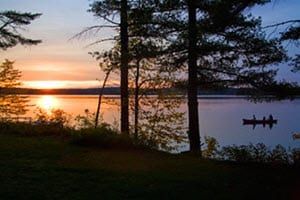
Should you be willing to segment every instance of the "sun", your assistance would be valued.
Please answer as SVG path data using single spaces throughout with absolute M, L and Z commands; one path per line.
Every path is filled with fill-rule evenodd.
M 54 109 L 57 109 L 59 103 L 58 102 L 57 98 L 56 98 L 52 96 L 46 95 L 47 96 L 43 96 L 40 98 L 39 99 L 37 103 L 39 105 L 37 106 L 43 109 L 43 110 L 50 111 Z
M 31 88 L 42 89 L 54 89 L 61 88 L 65 87 L 65 83 L 61 81 L 30 81 L 32 82 L 28 82 L 26 85 Z

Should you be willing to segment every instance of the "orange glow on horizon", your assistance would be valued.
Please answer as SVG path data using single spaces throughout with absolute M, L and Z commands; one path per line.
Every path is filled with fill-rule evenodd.
M 24 85 L 25 87 L 39 89 L 53 89 L 64 88 L 66 86 L 64 82 L 60 81 L 34 81 L 30 82 L 26 82 Z
M 26 80 L 23 80 L 22 83 L 22 88 L 42 89 L 62 89 L 81 88 L 97 88 L 103 85 L 102 80 L 101 81 L 95 80 L 78 81 L 72 80 L 34 80 L 30 81 Z M 107 84 L 108 87 L 118 87 L 119 83 L 119 81 L 117 80 L 109 80 Z

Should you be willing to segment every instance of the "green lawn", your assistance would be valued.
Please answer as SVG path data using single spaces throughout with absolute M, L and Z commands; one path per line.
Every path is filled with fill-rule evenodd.
M 207 161 L 185 155 L 172 155 L 155 152 L 108 150 L 93 149 L 73 146 L 66 142 L 49 138 L 35 138 L 0 135 L 0 200 L 29 199 L 107 199 L 254 199 L 300 199 L 300 188 L 299 169 L 246 165 L 239 165 L 230 163 Z

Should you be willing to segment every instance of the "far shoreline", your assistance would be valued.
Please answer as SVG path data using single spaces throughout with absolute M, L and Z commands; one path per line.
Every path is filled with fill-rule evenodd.
M 231 99 L 238 99 L 251 100 L 251 98 L 249 96 L 245 95 L 213 95 L 215 94 L 207 95 L 200 95 L 202 94 L 198 95 L 198 99 L 205 99 L 209 100 L 210 99 L 214 100 Z M 50 95 L 53 96 L 64 97 L 68 97 L 72 98 L 72 97 L 91 98 L 98 98 L 98 94 L 56 94 L 50 93 L 52 94 L 19 94 L 33 97 L 46 96 Z M 121 95 L 117 94 L 103 94 L 104 98 L 119 99 Z M 300 96 L 297 96 L 292 99 L 291 100 L 291 101 L 297 99 L 297 100 L 300 99 Z M 290 99 L 284 99 L 282 100 L 276 100 L 279 101 L 290 101 Z M 154 97 L 158 95 L 153 94 L 151 95 L 147 96 L 150 97 Z M 181 95 L 180 97 L 182 97 Z M 274 99 L 276 99 L 275 97 Z
M 22 88 L 17 88 L 8 90 L 4 88 L 0 88 L 0 94 L 8 94 L 31 95 L 57 95 L 72 96 L 76 95 L 85 96 L 99 95 L 100 88 L 70 88 L 48 89 L 44 89 Z M 253 91 L 248 88 L 227 88 L 223 89 L 198 89 L 198 99 L 249 99 Z M 166 94 L 170 93 L 171 94 L 176 94 L 180 95 L 184 94 L 184 90 L 180 89 L 172 88 L 167 88 L 169 89 L 151 90 L 149 89 L 147 92 L 149 96 L 154 96 L 158 94 L 158 92 L 162 92 Z M 120 87 L 108 87 L 103 90 L 103 95 L 116 97 L 120 96 Z M 300 89 L 299 92 L 297 91 L 291 99 L 300 99 Z M 272 99 L 272 95 L 265 94 L 265 95 L 259 97 L 265 98 Z

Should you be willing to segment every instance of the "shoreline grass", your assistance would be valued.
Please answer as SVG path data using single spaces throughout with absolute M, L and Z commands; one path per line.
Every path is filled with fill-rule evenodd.
M 164 153 L 133 149 L 122 150 L 118 149 L 108 149 L 86 148 L 71 145 L 69 141 L 57 140 L 50 137 L 27 137 L 14 135 L 0 134 L 0 196 L 2 200 L 9 199 L 188 199 L 282 199 L 298 199 L 300 180 L 299 169 L 293 167 L 281 166 L 272 167 L 267 165 L 250 164 L 239 164 L 231 162 L 227 162 L 204 160 L 188 155 L 175 155 Z

